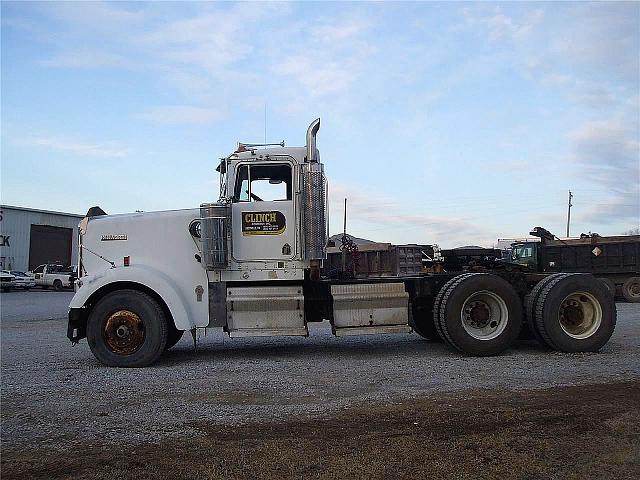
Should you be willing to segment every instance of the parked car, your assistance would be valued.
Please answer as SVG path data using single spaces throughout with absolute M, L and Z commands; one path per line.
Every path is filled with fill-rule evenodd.
M 19 271 L 12 270 L 8 272 L 15 277 L 14 284 L 14 288 L 21 288 L 27 290 L 31 288 L 36 286 L 36 284 L 34 276 L 28 273 L 23 272 Z
M 58 291 L 64 288 L 73 288 L 74 276 L 72 273 L 72 267 L 58 264 L 43 264 L 34 269 L 33 272 L 36 284 L 44 289 L 51 287 Z
M 0 284 L 2 291 L 6 292 L 13 288 L 15 284 L 15 277 L 8 271 L 2 270 L 0 274 Z

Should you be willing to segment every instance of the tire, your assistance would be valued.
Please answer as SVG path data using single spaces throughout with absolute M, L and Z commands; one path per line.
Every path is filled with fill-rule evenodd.
M 565 352 L 590 352 L 597 351 L 606 344 L 615 329 L 616 319 L 616 309 L 613 296 L 604 283 L 589 274 L 572 274 L 574 275 L 559 276 L 548 282 L 536 301 L 536 326 L 544 341 L 553 349 Z
M 437 324 L 444 335 L 445 340 L 453 347 L 467 354 L 477 356 L 486 356 L 499 354 L 512 345 L 519 335 L 522 327 L 522 305 L 519 297 L 514 288 L 505 280 L 495 275 L 480 273 L 457 276 L 443 295 L 439 311 L 439 316 Z
M 100 362 L 108 366 L 117 367 L 142 367 L 147 366 L 155 362 L 163 352 L 167 343 L 168 331 L 168 324 L 163 310 L 156 301 L 147 294 L 134 290 L 116 290 L 108 294 L 99 301 L 90 313 L 87 324 L 87 338 L 91 351 Z
M 627 302 L 636 303 L 640 303 L 640 277 L 632 277 L 627 279 L 622 286 L 622 294 L 624 298 Z
M 62 282 L 60 280 L 56 279 L 53 283 L 53 287 L 55 291 L 61 291 L 63 288 Z
M 449 343 L 446 337 L 445 333 L 442 329 L 440 325 L 440 313 L 443 299 L 450 288 L 458 282 L 465 278 L 466 278 L 473 274 L 461 274 L 451 279 L 443 285 L 436 296 L 434 301 L 433 312 L 433 321 L 436 331 L 436 332 L 440 339 Z
M 613 297 L 615 297 L 616 293 L 616 286 L 614 282 L 611 279 L 607 278 L 598 278 L 607 288 L 610 292 Z
M 180 340 L 184 334 L 184 330 L 178 330 L 173 324 L 173 322 L 169 321 L 167 339 L 165 350 L 168 350 L 177 344 Z
M 546 342 L 538 330 L 536 322 L 536 309 L 537 301 L 545 286 L 551 281 L 557 278 L 572 275 L 565 273 L 559 273 L 550 275 L 544 278 L 539 282 L 535 286 L 526 298 L 525 303 L 525 312 L 528 329 L 530 330 L 538 342 L 543 346 L 548 347 Z

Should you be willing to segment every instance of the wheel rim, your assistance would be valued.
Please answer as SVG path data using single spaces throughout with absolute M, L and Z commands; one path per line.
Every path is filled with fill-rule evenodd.
M 640 282 L 634 282 L 629 285 L 628 290 L 629 295 L 634 298 L 639 298 L 640 296 Z
M 599 328 L 602 322 L 602 308 L 599 302 L 590 293 L 584 292 L 576 292 L 567 296 L 561 304 L 559 312 L 559 322 L 561 327 L 566 334 L 573 338 L 580 339 L 586 339 L 593 335 Z
M 113 313 L 105 320 L 103 331 L 103 336 L 107 347 L 111 352 L 122 355 L 129 355 L 136 352 L 143 345 L 145 335 L 144 324 L 140 317 L 134 312 L 127 310 L 120 310 Z
M 489 291 L 479 291 L 469 296 L 465 301 L 462 308 L 461 317 L 462 324 L 466 332 L 475 339 L 482 340 L 491 340 L 500 336 L 505 329 L 508 322 L 508 310 L 506 304 L 502 298 L 496 294 Z

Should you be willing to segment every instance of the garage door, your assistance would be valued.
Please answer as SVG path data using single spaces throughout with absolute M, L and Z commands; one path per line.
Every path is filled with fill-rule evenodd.
M 58 263 L 66 266 L 71 265 L 73 229 L 43 225 L 31 225 L 29 257 L 29 269 L 32 270 L 39 265 L 46 263 Z

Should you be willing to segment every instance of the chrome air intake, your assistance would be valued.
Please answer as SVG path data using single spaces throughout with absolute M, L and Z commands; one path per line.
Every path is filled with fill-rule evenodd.
M 203 257 L 202 260 L 203 264 L 207 270 L 220 270 L 228 267 L 227 240 L 228 224 L 230 216 L 229 213 L 229 206 L 223 204 L 213 203 L 201 204 L 200 211 L 201 222 L 200 231 Z
M 323 165 L 319 163 L 307 163 L 303 165 L 303 214 L 304 236 L 304 255 L 306 260 L 322 260 L 326 258 L 326 245 L 327 241 L 326 234 L 326 193 L 326 182 L 323 170 Z

